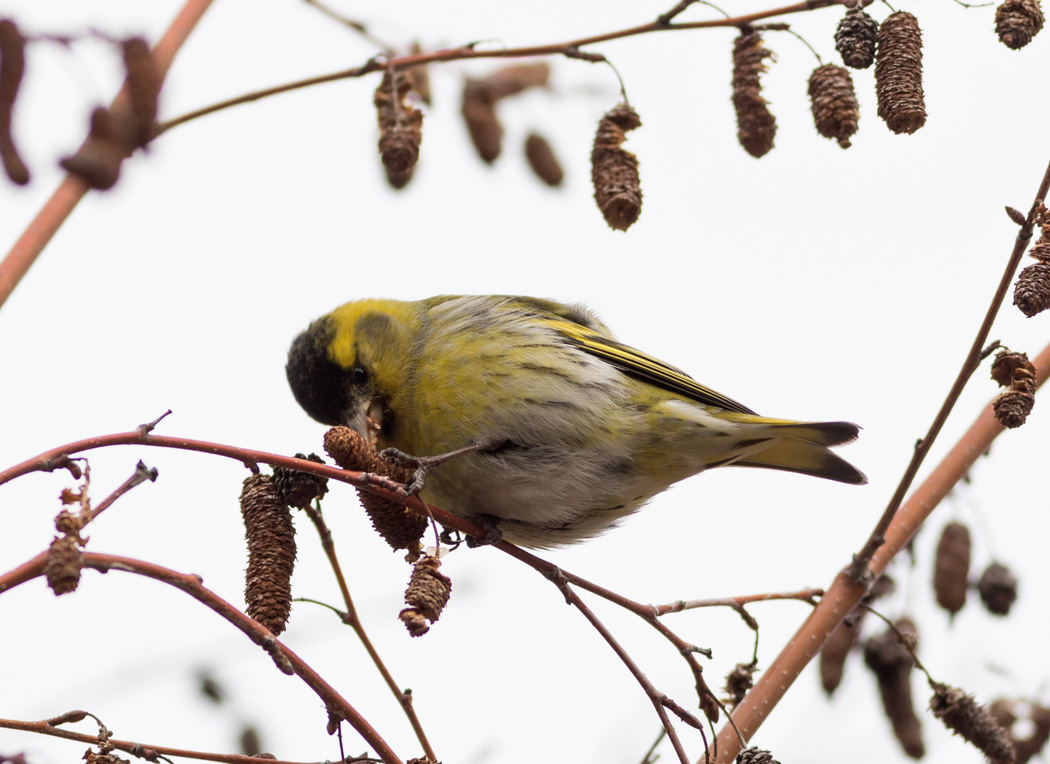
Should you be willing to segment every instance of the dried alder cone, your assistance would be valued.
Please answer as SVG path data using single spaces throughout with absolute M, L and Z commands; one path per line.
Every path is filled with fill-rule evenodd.
M 1015 764 L 1015 754 L 1013 746 L 1007 733 L 986 708 L 976 703 L 973 697 L 961 689 L 937 683 L 930 683 L 935 691 L 930 703 L 930 710 L 951 730 L 962 737 L 983 752 L 993 764 Z
M 496 160 L 501 153 L 503 129 L 494 108 L 499 100 L 532 88 L 545 86 L 549 82 L 550 68 L 546 62 L 533 64 L 518 64 L 504 67 L 483 79 L 468 79 L 463 89 L 462 113 L 474 146 L 482 160 L 490 164 Z
M 1009 48 L 1017 50 L 1027 45 L 1043 27 L 1045 20 L 1039 0 L 1006 0 L 997 9 L 995 18 L 996 22 L 996 32 L 1001 42 Z
M 864 11 L 860 3 L 849 9 L 840 21 L 835 34 L 836 49 L 841 55 L 846 66 L 856 69 L 869 68 L 874 61 L 879 24 Z
M 748 664 L 738 663 L 726 678 L 725 690 L 727 694 L 726 703 L 730 708 L 735 708 L 743 700 L 747 693 L 754 685 L 754 675 L 757 669 L 757 664 L 753 662 Z
M 641 126 L 640 117 L 628 103 L 621 103 L 608 112 L 600 121 L 593 145 L 591 157 L 592 180 L 597 204 L 607 223 L 613 229 L 625 231 L 639 218 L 642 201 L 637 156 L 621 148 L 627 133 Z
M 760 33 L 750 29 L 744 29 L 734 42 L 733 57 L 732 98 L 738 125 L 738 140 L 748 153 L 757 158 L 763 156 L 773 148 L 777 122 L 768 107 L 768 102 L 762 97 L 760 75 L 766 70 L 765 59 L 774 59 L 773 52 L 764 47 Z
M 407 101 L 407 96 L 414 88 L 412 77 L 407 71 L 387 71 L 374 95 L 374 104 L 376 108 L 380 133 L 378 146 L 388 181 L 393 188 L 401 189 L 410 181 L 419 156 L 423 115 Z
M 850 139 L 858 130 L 859 108 L 851 76 L 847 69 L 831 64 L 826 64 L 813 71 L 809 80 L 808 88 L 815 125 L 819 134 L 827 138 L 836 140 L 844 150 L 851 145 Z
M 393 549 L 407 549 L 411 560 L 418 556 L 421 548 L 420 541 L 427 526 L 427 520 L 402 505 L 364 489 L 358 488 L 358 496 L 375 529 Z M 348 427 L 334 427 L 325 434 L 324 447 L 329 456 L 343 469 L 377 474 L 401 483 L 408 481 L 409 474 L 405 469 L 382 458 L 360 434 Z
M 240 501 L 241 511 L 245 527 L 249 558 L 246 573 L 245 597 L 247 605 L 247 615 L 257 621 L 276 636 L 284 631 L 291 610 L 291 592 L 290 581 L 294 566 L 296 551 L 294 532 L 290 511 L 276 489 L 273 478 L 266 475 L 252 475 L 244 481 Z
M 11 131 L 13 105 L 17 97 L 24 72 L 25 56 L 25 40 L 13 21 L 6 19 L 0 19 L 0 154 L 6 174 L 11 181 L 19 185 L 26 185 L 29 181 L 30 175 L 14 144 Z
M 78 586 L 82 564 L 82 554 L 75 537 L 68 535 L 63 537 L 56 537 L 52 542 L 46 555 L 44 567 L 44 575 L 48 585 L 57 597 L 74 591 Z
M 525 155 L 530 167 L 536 175 L 548 185 L 552 187 L 560 186 L 564 178 L 564 172 L 547 139 L 537 133 L 533 132 L 528 135 L 525 145 Z
M 999 616 L 1007 616 L 1017 598 L 1018 580 L 1006 566 L 993 561 L 983 572 L 978 582 L 977 587 L 980 598 L 985 607 L 991 614 Z
M 944 527 L 936 549 L 933 583 L 937 603 L 953 616 L 963 608 L 966 602 L 971 555 L 971 538 L 969 529 L 963 523 L 951 522 Z
M 916 17 L 910 13 L 899 11 L 890 15 L 879 28 L 875 78 L 878 104 L 878 113 L 885 121 L 890 129 L 897 134 L 914 133 L 925 124 L 926 116 L 922 79 L 922 43 L 921 34 Z
M 922 736 L 921 723 L 913 705 L 910 680 L 914 661 L 910 652 L 899 640 L 896 632 L 891 628 L 882 634 L 867 641 L 864 650 L 865 663 L 876 675 L 885 714 L 890 719 L 893 731 L 906 754 L 915 759 L 922 758 L 925 752 Z M 895 622 L 896 629 L 913 643 L 917 640 L 917 632 L 914 624 L 910 619 L 902 618 Z
M 737 756 L 735 760 L 735 764 L 780 764 L 780 762 L 773 757 L 770 751 L 751 746 L 741 751 Z
M 273 482 L 276 490 L 281 499 L 286 505 L 300 509 L 307 509 L 315 499 L 322 499 L 328 490 L 327 478 L 296 470 L 283 467 L 275 467 L 273 471 Z M 324 460 L 315 454 L 305 455 L 297 452 L 296 458 L 312 461 L 319 464 L 324 464 Z
M 399 617 L 406 626 L 411 636 L 416 637 L 421 636 L 429 631 L 430 625 L 426 622 L 435 623 L 449 600 L 452 585 L 450 579 L 439 571 L 441 563 L 438 557 L 428 557 L 420 558 L 415 564 L 405 596 L 405 601 L 409 606 L 400 612 Z
M 1034 407 L 1036 384 L 1035 376 L 1036 370 L 1025 353 L 1017 353 L 1007 350 L 1002 350 L 997 355 L 992 367 L 992 378 L 1002 386 L 1009 386 L 993 401 L 993 412 L 998 422 L 1008 428 L 1015 428 L 1023 425 Z
M 1050 307 L 1050 216 L 1045 206 L 1039 205 L 1036 221 L 1042 233 L 1027 255 L 1038 261 L 1022 270 L 1015 285 L 1013 301 L 1026 316 L 1031 317 Z
M 989 711 L 995 719 L 1007 732 L 1015 752 L 1015 764 L 1025 764 L 1042 751 L 1050 739 L 1050 708 L 1031 701 L 1008 699 L 995 700 L 989 707 Z M 1015 734 L 1015 730 L 1024 734 Z

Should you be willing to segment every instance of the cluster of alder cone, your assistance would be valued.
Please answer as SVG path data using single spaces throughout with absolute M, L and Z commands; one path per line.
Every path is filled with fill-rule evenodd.
M 962 691 L 931 680 L 932 696 L 929 709 L 950 728 L 978 747 L 996 764 L 1024 764 L 1043 749 L 1050 738 L 1050 708 L 1032 700 L 1000 698 L 985 709 Z M 921 722 L 913 704 L 911 682 L 917 663 L 918 632 L 914 620 L 905 616 L 895 620 L 886 630 L 865 640 L 862 648 L 864 661 L 876 678 L 884 710 L 900 745 L 908 756 L 919 760 L 925 753 Z M 1017 580 L 1007 567 L 997 562 L 990 563 L 975 583 L 970 579 L 971 539 L 969 528 L 958 522 L 950 522 L 943 530 L 936 550 L 933 583 L 936 602 L 953 616 L 963 608 L 970 592 L 976 589 L 987 612 L 1000 617 L 1007 616 L 1017 596 Z M 876 582 L 863 602 L 829 637 L 820 656 L 820 673 L 823 686 L 830 697 L 840 686 L 847 656 L 857 647 L 862 623 L 872 602 L 894 590 L 893 581 L 885 575 Z
M 240 501 L 249 553 L 245 592 L 248 615 L 278 636 L 285 630 L 291 609 L 291 580 L 296 554 L 295 532 L 290 508 L 313 512 L 312 503 L 327 493 L 327 479 L 277 466 L 272 475 L 258 474 L 245 479 Z M 359 497 L 376 530 L 392 548 L 408 550 L 407 558 L 414 566 L 405 596 L 407 606 L 398 615 L 412 636 L 421 636 L 437 621 L 450 596 L 452 581 L 439 571 L 440 559 L 423 554 L 420 541 L 428 525 L 426 519 L 396 503 L 359 488 Z M 346 427 L 335 427 L 325 435 L 325 451 L 342 468 L 405 483 L 410 476 L 405 469 L 382 458 L 360 434 Z M 319 456 L 296 454 L 298 458 L 324 463 Z
M 838 26 L 835 37 L 836 48 L 849 68 L 864 69 L 874 64 L 879 115 L 893 132 L 910 134 L 924 126 L 926 117 L 922 79 L 922 40 L 916 16 L 906 12 L 893 12 L 880 25 L 857 4 L 848 10 Z M 611 228 L 626 231 L 639 217 L 642 201 L 637 158 L 622 148 L 625 133 L 640 126 L 642 121 L 630 105 L 624 102 L 605 115 L 599 124 L 592 152 L 592 178 L 597 205 Z M 777 122 L 762 94 L 760 77 L 773 54 L 765 45 L 760 32 L 785 25 L 743 26 L 733 45 L 732 99 L 737 117 L 739 142 L 752 156 L 762 157 L 773 148 Z M 387 73 L 375 96 L 381 134 L 380 150 L 390 184 L 400 189 L 408 182 L 420 151 L 422 115 L 406 97 L 414 88 L 428 104 L 430 95 L 413 82 L 426 74 L 420 66 L 412 71 Z M 462 111 L 473 144 L 482 160 L 490 164 L 500 156 L 503 131 L 495 106 L 509 96 L 548 84 L 549 66 L 542 64 L 508 66 L 483 79 L 467 79 L 463 90 Z M 807 86 L 817 132 L 847 148 L 858 128 L 859 108 L 851 76 L 847 68 L 827 63 L 814 70 Z M 1006 0 L 996 11 L 996 29 L 1002 43 L 1016 50 L 1028 44 L 1043 26 L 1044 19 L 1038 0 Z M 558 186 L 565 175 L 546 138 L 533 132 L 525 142 L 525 155 L 535 174 L 551 186 Z

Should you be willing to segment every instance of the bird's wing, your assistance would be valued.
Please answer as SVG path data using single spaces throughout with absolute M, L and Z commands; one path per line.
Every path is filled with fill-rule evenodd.
M 552 317 L 546 322 L 571 345 L 603 360 L 631 376 L 673 393 L 706 405 L 713 406 L 732 412 L 754 415 L 754 411 L 723 395 L 700 384 L 686 373 L 632 347 L 623 344 L 593 329 L 571 320 Z

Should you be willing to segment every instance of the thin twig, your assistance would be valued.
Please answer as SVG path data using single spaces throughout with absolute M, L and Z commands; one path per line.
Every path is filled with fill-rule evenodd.
M 855 556 L 848 572 L 859 581 L 869 582 L 874 580 L 867 568 L 875 552 L 884 541 L 884 536 L 924 460 L 971 376 L 978 367 L 994 321 L 1009 289 L 1018 266 L 1033 235 L 1037 210 L 1050 193 L 1050 164 L 1048 164 L 1033 203 L 1023 225 L 1017 233 L 1012 251 L 991 302 L 960 371 L 926 435 L 916 444 L 912 458 L 882 516 L 865 545 Z
M 430 743 L 414 708 L 412 692 L 405 692 L 392 676 L 364 628 L 355 607 L 337 555 L 332 535 L 320 511 L 310 507 L 306 512 L 318 532 L 322 546 L 341 592 L 346 610 L 342 617 L 343 622 L 352 628 L 393 695 L 401 706 L 413 729 L 428 759 L 433 763 L 439 760 Z
M 297 81 L 250 93 L 213 104 L 158 124 L 155 136 L 197 118 L 239 105 L 282 93 L 329 82 L 358 77 L 380 70 L 400 70 L 432 63 L 462 60 L 496 58 L 520 58 L 557 55 L 593 61 L 593 56 L 581 55 L 580 49 L 595 44 L 649 33 L 723 27 L 739 27 L 762 19 L 814 10 L 835 4 L 835 0 L 807 0 L 801 2 L 756 13 L 731 18 L 676 24 L 663 24 L 659 20 L 629 28 L 561 43 L 478 51 L 475 44 L 423 53 L 414 53 L 390 58 L 382 62 L 374 58 L 358 67 Z
M 85 519 L 85 523 L 96 518 L 106 509 L 122 496 L 133 488 L 148 480 L 154 483 L 158 476 L 157 468 L 147 468 L 143 461 L 138 461 L 135 472 L 120 486 L 116 489 L 104 500 L 91 510 L 90 517 Z
M 169 756 L 219 762 L 221 764 L 308 764 L 308 763 L 279 760 L 236 754 L 225 754 L 182 749 L 164 746 L 131 742 L 110 737 L 106 741 L 115 748 L 131 755 L 150 761 L 156 761 L 158 756 Z M 57 727 L 51 720 L 31 721 L 0 719 L 0 728 L 31 732 L 91 744 L 97 742 L 98 736 L 75 732 Z M 309 764 L 325 764 L 319 762 Z
M 858 603 L 867 591 L 867 584 L 853 575 L 851 570 L 843 570 L 809 616 L 733 713 L 733 718 L 747 739 L 751 738 L 805 667 L 817 654 L 829 635 Z M 877 544 L 866 567 L 874 579 L 882 574 L 891 560 L 903 549 L 937 506 L 1004 430 L 994 417 L 991 401 L 950 452 L 893 515 L 883 540 Z M 1035 209 L 1050 189 L 1050 166 L 1048 166 L 1026 225 L 1019 234 L 1014 251 L 1022 250 L 1030 237 Z M 719 754 L 718 761 L 727 764 L 734 759 L 741 747 L 728 727 L 723 727 L 718 736 Z M 1033 361 L 1037 368 L 1036 385 L 1041 387 L 1050 373 L 1050 343 Z M 979 353 L 982 343 L 975 343 Z
M 106 573 L 115 570 L 133 573 L 169 584 L 194 598 L 229 622 L 269 653 L 281 670 L 300 677 L 324 702 L 330 716 L 346 720 L 387 764 L 401 764 L 400 760 L 389 745 L 359 712 L 310 666 L 276 638 L 264 627 L 203 585 L 199 576 L 179 573 L 161 566 L 135 559 L 104 554 L 85 552 L 81 555 L 83 567 Z M 47 557 L 45 551 L 21 566 L 0 576 L 0 593 L 43 575 Z

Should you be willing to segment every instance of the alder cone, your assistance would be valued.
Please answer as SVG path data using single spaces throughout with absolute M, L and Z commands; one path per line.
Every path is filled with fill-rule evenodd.
M 1040 4 L 1038 0 L 1006 0 L 996 10 L 996 32 L 1001 42 L 1008 47 L 1015 50 L 1025 47 L 1043 27 L 1045 20 Z
M 637 156 L 621 148 L 627 133 L 641 126 L 640 117 L 629 104 L 623 103 L 610 110 L 600 121 L 591 153 L 592 177 L 596 202 L 610 228 L 625 231 L 639 218 L 642 202 Z
M 1050 263 L 1038 262 L 1024 268 L 1019 274 L 1014 290 L 1013 302 L 1026 316 L 1031 317 L 1050 308 Z
M 963 608 L 966 602 L 971 554 L 971 536 L 968 528 L 960 522 L 951 522 L 944 527 L 936 551 L 933 584 L 937 603 L 954 616 Z
M 284 631 L 291 609 L 291 589 L 290 582 L 296 554 L 295 534 L 290 511 L 278 493 L 271 477 L 266 475 L 253 475 L 244 481 L 240 502 L 248 546 L 249 559 L 246 574 L 245 596 L 248 616 L 259 622 L 276 636 Z
M 761 94 L 760 74 L 767 69 L 764 61 L 774 57 L 773 52 L 765 48 L 760 33 L 750 30 L 743 33 L 734 40 L 733 57 L 732 98 L 738 125 L 738 140 L 748 153 L 757 158 L 762 157 L 773 148 L 777 122 L 768 107 L 768 103 Z
M 818 67 L 810 76 L 808 88 L 815 125 L 819 134 L 827 138 L 836 140 L 844 150 L 851 145 L 850 139 L 858 130 L 859 108 L 851 76 L 847 69 L 831 64 Z
M 836 48 L 846 65 L 855 69 L 866 69 L 874 63 L 879 24 L 863 10 L 862 6 L 858 5 L 848 10 L 840 21 L 835 34 Z
M 922 81 L 922 44 L 921 33 L 916 17 L 910 13 L 899 11 L 890 15 L 879 28 L 875 76 L 878 104 L 878 113 L 892 131 L 898 134 L 912 134 L 923 126 L 927 119 Z

